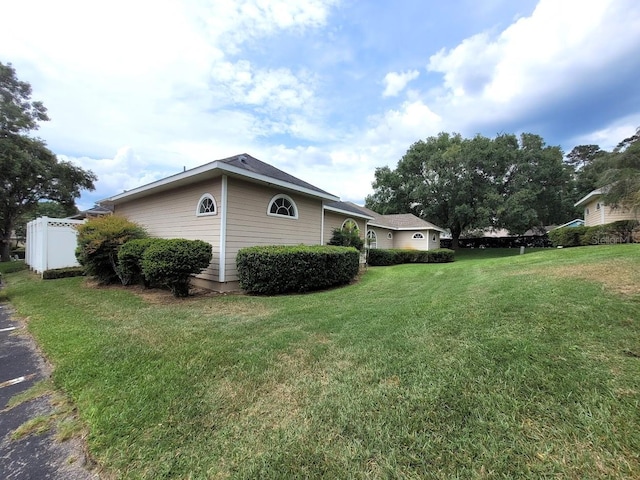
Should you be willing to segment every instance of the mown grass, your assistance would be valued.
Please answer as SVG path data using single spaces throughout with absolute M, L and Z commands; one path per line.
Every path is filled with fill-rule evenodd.
M 94 288 L 78 277 L 44 282 L 24 272 L 8 275 L 9 285 L 2 293 L 29 322 L 29 327 L 55 366 L 54 383 L 75 401 L 80 418 L 89 426 L 89 450 L 108 474 L 126 478 L 640 478 L 640 245 L 623 245 L 543 251 L 498 258 L 496 252 L 461 254 L 455 263 L 370 268 L 357 285 L 313 294 L 275 297 L 205 296 L 173 301 L 163 294 L 141 294 L 119 288 Z

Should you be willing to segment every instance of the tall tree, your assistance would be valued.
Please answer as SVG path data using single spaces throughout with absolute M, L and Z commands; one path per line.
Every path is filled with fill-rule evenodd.
M 566 220 L 566 216 L 572 214 L 572 205 L 570 168 L 563 164 L 561 149 L 547 146 L 540 136 L 525 133 L 519 139 L 513 135 L 500 135 L 493 139 L 478 135 L 471 139 L 464 139 L 458 134 L 441 133 L 437 136 L 413 144 L 399 162 L 395 171 L 385 167 L 376 170 L 373 194 L 366 198 L 367 207 L 382 213 L 412 213 L 450 229 L 453 247 L 457 249 L 459 237 L 468 230 L 503 227 L 514 233 L 522 233 L 528 229 Z
M 607 167 L 599 177 L 600 186 L 606 187 L 604 201 L 615 208 L 619 207 L 628 208 L 640 213 L 640 126 L 634 135 L 621 141 L 610 155 Z
M 93 190 L 96 178 L 94 174 L 68 162 L 60 162 L 41 139 L 32 137 L 28 134 L 37 129 L 39 122 L 48 120 L 46 109 L 41 102 L 31 100 L 32 89 L 29 83 L 18 80 L 15 70 L 10 63 L 6 65 L 0 62 L 0 261 L 7 261 L 10 257 L 10 238 L 19 217 L 36 208 L 41 199 L 58 202 L 67 207 L 72 207 L 83 189 Z
M 575 213 L 573 206 L 574 200 L 573 191 L 572 168 L 564 163 L 561 149 L 556 146 L 547 146 L 541 136 L 523 132 L 518 141 L 512 135 L 509 141 L 518 143 L 511 163 L 507 165 L 504 178 L 499 187 L 503 200 L 497 214 L 497 224 L 512 233 L 521 234 L 532 228 L 542 230 L 543 226 L 567 222 L 567 217 L 572 217 Z
M 441 133 L 436 137 L 430 137 L 425 140 L 414 143 L 400 161 L 394 171 L 386 167 L 376 170 L 373 195 L 368 196 L 366 200 L 367 207 L 382 213 L 412 213 L 447 228 L 451 231 L 454 248 L 457 248 L 459 236 L 466 230 L 472 228 L 482 228 L 491 224 L 491 218 L 498 198 L 490 183 L 497 177 L 493 171 L 496 163 L 492 155 L 491 141 L 484 137 L 478 136 L 471 140 L 465 140 L 458 134 Z
M 580 145 L 573 148 L 569 154 L 565 157 L 565 163 L 573 168 L 574 185 L 575 191 L 575 200 L 580 199 L 592 191 L 599 187 L 599 178 L 607 168 L 610 157 L 610 152 L 604 151 L 597 145 Z

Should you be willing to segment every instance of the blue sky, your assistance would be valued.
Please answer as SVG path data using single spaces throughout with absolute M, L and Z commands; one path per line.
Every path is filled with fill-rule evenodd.
M 94 192 L 84 194 L 77 204 L 86 209 L 95 201 L 197 165 L 246 152 L 343 198 L 361 203 L 370 192 L 375 167 L 394 166 L 414 141 L 445 131 L 466 135 L 531 132 L 541 135 L 549 145 L 559 145 L 567 152 L 578 144 L 595 143 L 608 150 L 640 125 L 640 3 L 635 0 L 463 0 L 446 2 L 426 0 L 367 1 L 361 0 L 265 0 L 113 1 L 107 2 L 23 0 L 3 5 L 3 27 L 0 31 L 0 61 L 13 63 L 20 78 L 33 84 L 34 98 L 44 101 L 51 118 L 37 133 L 59 157 L 96 172 L 99 179 Z

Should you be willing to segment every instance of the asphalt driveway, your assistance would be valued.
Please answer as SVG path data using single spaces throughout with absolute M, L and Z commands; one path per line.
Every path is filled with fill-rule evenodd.
M 0 478 L 5 480 L 48 479 L 67 479 L 74 480 L 97 479 L 98 475 L 85 469 L 84 454 L 79 440 L 72 440 L 62 443 L 55 441 L 53 432 L 40 435 L 30 435 L 17 440 L 11 440 L 11 433 L 17 428 L 33 417 L 50 413 L 52 409 L 49 397 L 45 396 L 30 400 L 10 409 L 6 408 L 9 400 L 15 395 L 27 390 L 35 383 L 48 377 L 50 370 L 42 357 L 38 352 L 35 344 L 24 325 L 12 316 L 8 305 L 0 303 Z

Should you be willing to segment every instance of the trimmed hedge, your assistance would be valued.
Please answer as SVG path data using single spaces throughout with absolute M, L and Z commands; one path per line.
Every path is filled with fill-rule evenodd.
M 623 220 L 607 224 L 588 227 L 564 227 L 550 231 L 548 234 L 553 246 L 573 247 L 578 246 L 584 246 L 602 244 L 627 243 L 633 243 L 633 231 L 638 229 L 640 222 L 633 220 Z
M 81 267 L 66 267 L 62 268 L 47 270 L 43 272 L 42 277 L 45 280 L 65 278 L 75 277 L 84 275 L 84 269 Z
M 442 248 L 440 249 L 425 251 L 419 250 L 397 249 L 370 249 L 368 253 L 368 264 L 372 266 L 386 266 L 407 263 L 446 263 L 454 261 L 454 251 Z
M 240 287 L 250 293 L 271 295 L 294 292 L 303 292 L 322 289 L 345 284 L 353 280 L 359 271 L 359 251 L 352 247 L 328 246 L 302 246 L 262 246 L 243 248 L 237 253 L 236 262 Z
M 170 289 L 175 297 L 187 297 L 189 292 L 189 280 L 191 275 L 199 273 L 210 265 L 212 257 L 212 249 L 210 244 L 201 240 L 171 239 L 157 239 L 148 246 L 142 255 L 141 265 L 142 273 L 149 283 L 166 287 Z
M 118 252 L 118 262 L 116 272 L 123 285 L 138 284 L 150 285 L 148 281 L 144 278 L 142 271 L 142 257 L 147 248 L 154 243 L 163 240 L 158 238 L 144 238 L 131 240 L 122 245 Z

